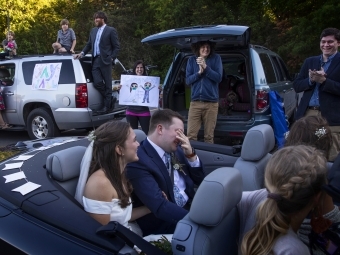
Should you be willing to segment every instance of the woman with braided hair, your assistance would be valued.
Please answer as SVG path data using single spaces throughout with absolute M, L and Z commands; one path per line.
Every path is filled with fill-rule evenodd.
M 286 136 L 286 141 L 285 146 L 294 146 L 302 144 L 312 146 L 324 153 L 324 156 L 329 159 L 332 143 L 332 136 L 331 129 L 326 119 L 321 116 L 305 116 L 296 121 L 291 128 L 290 132 Z M 323 201 L 324 205 L 328 205 L 326 211 L 324 208 L 322 217 L 329 220 L 331 224 L 339 224 L 340 220 L 340 212 L 338 207 L 333 204 L 334 195 L 334 187 L 339 187 L 339 183 L 331 179 L 334 174 L 328 173 L 328 184 L 322 188 L 328 193 L 323 196 Z M 330 254 L 323 251 L 314 244 L 314 240 L 311 241 L 311 234 L 312 228 L 311 221 L 311 217 L 308 216 L 303 222 L 299 229 L 298 236 L 302 241 L 313 249 L 313 255 L 317 255 Z M 334 202 L 337 202 L 336 198 Z
M 320 151 L 312 147 L 303 145 L 285 147 L 275 152 L 267 164 L 265 172 L 265 183 L 266 189 L 249 192 L 244 192 L 241 200 L 238 206 L 240 217 L 241 226 L 240 233 L 241 254 L 246 255 L 258 255 L 275 254 L 279 255 L 298 254 L 309 254 L 309 248 L 299 238 L 297 234 L 302 222 L 313 209 L 320 208 L 322 212 L 329 209 L 329 205 L 322 204 L 324 193 L 321 189 L 326 182 L 327 167 L 326 163 L 326 159 Z

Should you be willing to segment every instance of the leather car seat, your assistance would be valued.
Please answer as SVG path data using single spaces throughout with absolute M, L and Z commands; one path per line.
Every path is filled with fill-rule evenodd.
M 144 140 L 146 140 L 144 139 L 148 136 L 141 130 L 139 129 L 134 129 L 134 131 L 136 135 L 136 140 L 140 143 Z
M 86 149 L 86 147 L 82 146 L 74 146 L 54 153 L 49 155 L 46 160 L 46 168 L 48 172 L 52 179 L 53 179 L 64 189 L 73 197 L 74 197 L 76 189 L 78 183 L 78 179 L 80 172 L 80 165 Z
M 237 205 L 242 197 L 242 178 L 240 173 L 237 169 L 229 167 L 223 167 L 217 169 L 206 176 L 200 185 L 195 195 L 189 213 L 181 220 L 177 224 L 172 240 L 172 250 L 174 255 L 194 255 L 198 254 L 203 255 L 214 255 L 237 254 L 238 246 L 237 246 L 239 235 L 239 215 L 237 209 Z
M 274 148 L 275 144 L 275 139 L 273 130 L 271 126 L 267 124 L 260 124 L 262 125 L 255 126 L 248 130 L 244 139 L 241 150 L 241 156 L 235 161 L 234 167 L 239 170 L 242 176 L 243 182 L 243 191 L 251 191 L 260 189 L 264 188 L 264 173 L 266 165 L 271 156 L 270 151 Z

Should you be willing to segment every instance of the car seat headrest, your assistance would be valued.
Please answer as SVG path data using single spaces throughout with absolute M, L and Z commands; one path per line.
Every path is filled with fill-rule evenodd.
M 275 144 L 275 139 L 273 130 L 271 126 L 267 124 L 262 124 L 253 127 L 247 132 L 242 145 L 241 154 L 241 158 L 247 161 L 257 161 L 261 159 L 266 155 L 274 148 Z
M 48 156 L 46 162 L 46 168 L 51 177 L 56 180 L 62 182 L 67 181 L 79 176 L 80 170 L 80 164 L 86 149 L 86 147 L 82 146 L 77 146 L 68 148 L 54 153 Z
M 193 200 L 190 210 L 188 214 L 191 220 L 199 224 L 207 226 L 217 226 L 226 216 L 240 201 L 242 194 L 242 178 L 240 173 L 236 168 L 228 167 L 223 167 L 215 170 L 205 177 L 198 189 Z
M 134 129 L 134 131 L 136 135 L 136 140 L 139 142 L 137 143 L 141 143 L 147 136 L 142 130 L 138 129 Z

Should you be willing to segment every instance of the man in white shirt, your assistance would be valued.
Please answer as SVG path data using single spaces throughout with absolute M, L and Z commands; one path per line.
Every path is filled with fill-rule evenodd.
M 169 109 L 155 111 L 151 118 L 148 137 L 141 143 L 137 153 L 140 160 L 127 165 L 127 177 L 132 184 L 133 188 L 133 203 L 135 207 L 145 205 L 150 209 L 152 213 L 145 216 L 137 220 L 137 221 L 143 232 L 143 235 L 173 233 L 178 221 L 182 219 L 187 213 L 194 195 L 194 184 L 199 185 L 204 178 L 204 173 L 199 159 L 184 132 L 183 116 Z

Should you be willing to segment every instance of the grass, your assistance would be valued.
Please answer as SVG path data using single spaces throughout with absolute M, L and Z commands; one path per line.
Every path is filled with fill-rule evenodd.
M 0 147 L 0 162 L 13 156 L 19 153 L 21 152 L 16 150 L 15 150 L 5 147 Z

